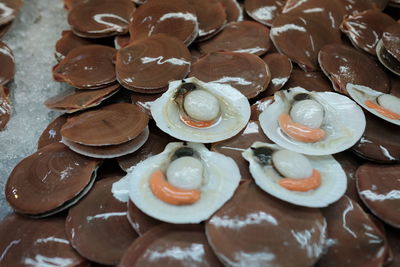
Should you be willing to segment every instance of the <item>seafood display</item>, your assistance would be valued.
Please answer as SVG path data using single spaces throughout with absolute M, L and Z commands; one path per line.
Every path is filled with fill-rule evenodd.
M 63 86 L 61 92 L 56 90 L 42 103 L 53 120 L 37 135 L 37 150 L 17 163 L 5 183 L 4 197 L 14 212 L 0 221 L 0 266 L 225 266 L 229 267 L 258 266 L 304 267 L 347 266 L 396 267 L 399 261 L 400 197 L 400 7 L 395 0 L 201 0 L 59 0 L 64 6 L 66 29 L 57 35 L 51 55 L 55 65 L 47 67 L 50 78 Z M 0 41 L 0 129 L 4 129 L 12 113 L 13 92 L 7 89 L 19 67 L 14 57 L 21 50 Z M 0 0 L 0 38 L 9 28 L 21 8 L 22 1 Z

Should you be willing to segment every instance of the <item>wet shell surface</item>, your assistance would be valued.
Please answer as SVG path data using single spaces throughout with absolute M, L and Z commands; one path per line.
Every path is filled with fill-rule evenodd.
M 87 158 L 69 150 L 66 146 L 60 143 L 54 143 L 43 148 L 19 162 L 10 175 L 5 190 L 6 199 L 17 212 L 39 217 L 48 216 L 67 208 L 72 205 L 85 195 L 91 187 L 94 181 L 96 174 L 96 170 L 99 164 L 99 160 Z
M 189 45 L 197 36 L 199 27 L 195 9 L 186 0 L 170 0 L 166 1 L 148 1 L 139 7 L 133 15 L 133 19 L 130 25 L 130 33 L 132 42 L 158 34 L 165 34 L 169 36 L 174 37 L 182 41 L 185 45 Z
M 278 53 L 269 53 L 262 58 L 267 65 L 270 70 L 271 74 L 271 80 L 266 90 L 262 92 L 261 96 L 268 96 L 272 95 L 277 91 L 281 89 L 291 77 L 293 67 L 291 62 L 289 58 L 285 55 Z
M 211 82 L 215 83 L 228 84 L 237 89 L 248 98 L 252 98 L 263 92 L 270 82 L 271 78 L 271 74 L 268 65 L 256 55 L 248 53 L 226 52 L 212 52 L 198 59 L 197 62 L 192 65 L 191 71 L 188 76 L 193 77 L 205 82 Z
M 303 157 L 299 158 L 294 156 L 289 159 L 275 158 L 276 152 L 284 150 L 280 147 L 273 144 L 256 142 L 248 149 L 242 153 L 243 157 L 249 162 L 250 171 L 256 183 L 261 189 L 275 197 L 296 205 L 308 207 L 325 207 L 336 201 L 344 195 L 347 185 L 347 178 L 345 173 L 339 163 L 331 155 L 323 156 L 305 156 L 312 169 L 319 171 L 321 179 L 320 185 L 315 189 L 309 190 L 304 192 L 291 190 L 284 188 L 278 182 L 283 178 L 287 177 L 278 171 L 277 167 L 281 166 L 285 166 L 287 172 L 298 172 L 302 173 L 309 167 L 307 162 L 299 161 L 295 161 L 298 159 L 302 160 Z M 260 161 L 260 157 L 272 157 L 268 162 Z M 266 150 L 272 154 L 262 154 L 258 156 L 258 151 Z M 293 170 L 294 167 L 298 170 Z
M 198 223 L 207 219 L 229 199 L 231 198 L 240 181 L 240 174 L 239 169 L 232 159 L 221 154 L 209 151 L 204 145 L 195 143 L 189 143 L 186 145 L 177 142 L 168 144 L 162 153 L 144 160 L 135 166 L 130 170 L 125 178 L 129 180 L 130 188 L 129 196 L 133 203 L 141 210 L 148 215 L 161 221 L 180 224 L 187 223 Z M 200 192 L 200 197 L 195 203 L 184 205 L 175 205 L 165 202 L 154 195 L 150 186 L 150 177 L 155 171 L 160 170 L 165 171 L 171 164 L 171 157 L 181 148 L 192 149 L 203 167 L 202 179 L 201 183 L 197 187 Z
M 55 54 L 56 58 L 60 61 L 65 58 L 70 51 L 77 47 L 86 45 L 90 45 L 94 44 L 94 42 L 90 40 L 82 38 L 77 36 L 71 31 L 63 31 L 62 34 L 61 38 L 57 41 L 55 48 Z
M 246 0 L 244 3 L 244 7 L 248 15 L 255 20 L 259 22 L 268 26 L 272 26 L 272 24 L 277 15 L 281 12 L 285 2 L 284 0 Z
M 112 184 L 120 177 L 107 178 L 95 183 L 92 189 L 85 198 L 69 210 L 66 222 L 66 232 L 73 248 L 77 250 L 79 254 L 90 260 L 103 264 L 114 265 L 118 264 L 124 252 L 137 237 L 136 233 L 131 227 L 127 218 L 127 208 L 126 203 L 121 202 L 113 197 L 111 190 Z
M 149 136 L 149 130 L 147 126 L 138 136 L 133 139 L 123 143 L 114 145 L 96 146 L 92 146 L 84 145 L 77 143 L 64 139 L 61 141 L 66 145 L 73 151 L 82 155 L 90 157 L 99 158 L 114 158 L 126 155 L 134 152 L 141 148 L 146 142 Z
M 0 243 L 0 266 L 79 266 L 88 266 L 89 262 L 80 256 L 71 246 L 65 232 L 65 219 L 62 217 L 55 217 L 38 220 L 29 218 L 15 214 L 11 214 L 0 222 L 0 234 L 1 238 Z
M 16 17 L 20 8 L 21 8 L 22 4 L 23 4 L 21 0 L 1 0 L 0 3 L 0 26 L 11 23 Z
M 341 45 L 335 45 L 331 44 L 325 46 L 319 51 L 318 58 L 319 65 L 327 77 L 331 80 L 334 90 L 347 95 L 346 87 L 348 83 L 366 86 L 387 94 L 390 90 L 390 81 L 388 76 L 385 72 L 383 67 L 381 67 L 377 61 L 370 57 L 368 55 L 349 46 Z
M 387 28 L 386 27 L 381 39 L 376 48 L 376 53 L 380 62 L 388 69 L 400 77 L 400 25 L 399 23 L 395 23 Z
M 81 89 L 93 89 L 106 86 L 116 81 L 115 67 L 113 63 L 113 58 L 116 52 L 115 48 L 101 45 L 86 45 L 77 47 L 68 53 L 68 55 L 57 65 L 53 68 L 53 76 L 56 81 L 65 82 L 74 87 Z
M 133 91 L 146 93 L 147 92 L 151 93 L 164 91 L 170 81 L 182 79 L 187 75 L 190 69 L 191 61 L 191 55 L 184 43 L 177 39 L 163 34 L 159 34 L 133 42 L 129 45 L 119 50 L 116 56 L 116 68 L 117 78 L 122 86 Z
M 86 0 L 74 5 L 69 13 L 68 22 L 71 26 L 74 33 L 79 36 L 90 38 L 98 38 L 112 36 L 118 34 L 123 34 L 128 32 L 128 26 L 132 17 L 132 15 L 135 10 L 134 4 L 129 0 L 114 0 L 111 2 L 107 0 Z
M 321 256 L 326 238 L 326 222 L 319 209 L 306 208 L 293 205 L 275 198 L 267 194 L 260 189 L 251 181 L 246 181 L 239 186 L 233 198 L 214 214 L 206 223 L 206 233 L 208 241 L 219 259 L 227 266 L 313 266 Z
M 380 118 L 389 122 L 400 126 L 400 98 L 389 94 L 385 94 L 374 90 L 365 86 L 361 86 L 352 84 L 347 84 L 347 90 L 352 99 L 365 109 Z M 385 116 L 384 114 L 388 114 L 383 110 L 371 108 L 375 106 L 378 108 L 382 108 L 392 113 Z M 373 106 L 370 105 L 371 101 L 375 105 Z
M 204 143 L 211 143 L 227 139 L 235 135 L 243 129 L 247 123 L 250 117 L 250 106 L 246 97 L 237 90 L 229 85 L 214 83 L 205 83 L 200 81 L 195 78 L 188 78 L 183 81 L 175 81 L 170 83 L 168 91 L 154 102 L 151 109 L 152 115 L 158 126 L 161 130 L 178 139 L 186 141 Z M 202 91 L 208 97 L 214 101 L 213 108 L 210 108 L 213 115 L 219 108 L 219 114 L 214 118 L 215 122 L 211 123 L 209 127 L 201 127 L 191 126 L 182 119 L 182 110 L 174 99 L 185 84 L 194 84 L 197 90 Z M 205 101 L 201 98 L 202 101 L 196 101 L 196 105 L 191 105 L 194 113 L 198 116 L 205 114 L 204 109 L 211 106 L 209 102 Z M 186 101 L 187 95 L 182 102 L 191 104 L 191 100 Z
M 49 108 L 52 109 L 63 111 L 67 113 L 71 113 L 79 111 L 93 107 L 98 105 L 104 100 L 108 98 L 117 93 L 120 86 L 117 84 L 100 89 L 90 90 L 77 90 L 58 95 L 46 100 L 44 104 Z
M 47 145 L 53 143 L 60 142 L 62 138 L 60 133 L 61 127 L 65 124 L 67 120 L 67 115 L 63 115 L 56 118 L 51 122 L 49 124 L 46 128 L 42 133 L 39 138 L 37 147 L 39 149 L 46 146 Z
M 0 131 L 4 129 L 9 121 L 11 116 L 12 109 L 11 104 L 9 98 L 9 89 L 3 86 L 0 86 Z
M 14 56 L 12 51 L 4 42 L 0 41 L 0 66 L 1 64 L 0 73 L 0 86 L 4 85 L 11 81 L 14 77 L 15 71 L 15 65 Z
M 347 149 L 354 145 L 360 138 L 364 131 L 366 123 L 364 114 L 359 106 L 354 102 L 345 96 L 331 92 L 309 92 L 300 88 L 294 88 L 291 90 L 275 92 L 275 102 L 268 106 L 259 118 L 261 126 L 267 137 L 280 146 L 290 150 L 308 155 L 327 155 L 336 153 Z M 298 96 L 307 97 L 301 94 L 306 94 L 319 104 L 323 111 L 314 113 L 317 117 L 310 119 L 311 124 L 319 121 L 320 125 L 307 125 L 313 129 L 322 129 L 325 133 L 324 137 L 316 141 L 299 141 L 291 137 L 284 133 L 278 121 L 282 114 L 288 114 L 294 111 L 293 106 L 303 101 L 295 101 Z M 301 117 L 306 116 L 304 110 L 297 109 L 296 113 Z M 305 122 L 297 121 L 300 124 L 304 125 Z M 291 119 L 296 121 L 291 114 Z M 309 120 L 304 117 L 305 121 Z
M 61 129 L 61 133 L 62 137 L 69 141 L 85 145 L 99 146 L 108 145 L 115 145 L 130 141 L 139 135 L 147 125 L 149 118 L 140 108 L 134 105 L 126 103 L 116 103 L 97 110 L 89 111 L 68 119 Z
M 232 22 L 226 25 L 224 29 L 218 35 L 211 39 L 204 42 L 199 43 L 200 51 L 205 54 L 208 53 L 222 51 L 226 51 L 246 53 L 252 53 L 258 55 L 265 54 L 269 49 L 271 45 L 269 37 L 269 29 L 266 27 L 256 22 L 250 21 L 242 21 L 238 22 Z M 240 35 L 240 39 L 236 37 Z

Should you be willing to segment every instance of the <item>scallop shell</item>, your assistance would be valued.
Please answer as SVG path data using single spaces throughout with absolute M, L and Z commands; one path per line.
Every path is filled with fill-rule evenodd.
M 125 178 L 129 180 L 130 188 L 130 198 L 138 208 L 148 215 L 159 220 L 167 222 L 180 224 L 185 223 L 197 223 L 206 220 L 226 202 L 231 198 L 238 185 L 241 178 L 239 169 L 232 159 L 216 152 L 210 152 L 203 144 L 189 143 L 186 145 L 195 150 L 198 154 L 204 167 L 205 181 L 201 188 L 201 198 L 195 203 L 191 205 L 177 206 L 168 204 L 157 198 L 152 192 L 148 183 L 150 175 L 167 164 L 172 153 L 184 145 L 183 143 L 175 142 L 168 144 L 162 153 L 144 160 L 131 169 Z
M 330 155 L 322 156 L 306 156 L 309 160 L 313 168 L 317 169 L 321 175 L 321 185 L 316 190 L 312 190 L 305 192 L 290 191 L 280 186 L 277 182 L 278 177 L 272 165 L 270 166 L 264 167 L 258 163 L 254 156 L 251 148 L 266 147 L 276 150 L 283 149 L 277 145 L 259 142 L 255 142 L 251 147 L 241 154 L 249 163 L 250 173 L 251 173 L 257 185 L 266 192 L 280 199 L 296 205 L 308 207 L 325 207 L 341 198 L 345 193 L 347 186 L 347 178 L 345 173 L 340 164 Z
M 400 125 L 400 120 L 397 120 L 391 119 L 382 115 L 374 109 L 370 108 L 365 105 L 366 100 L 371 100 L 373 101 L 379 96 L 383 94 L 383 93 L 374 90 L 368 87 L 359 85 L 352 84 L 348 83 L 346 88 L 349 94 L 352 98 L 355 101 L 361 106 L 376 116 L 380 118 L 396 125 Z
M 363 112 L 359 106 L 347 97 L 333 92 L 312 92 L 310 93 L 317 101 L 324 106 L 325 113 L 325 117 L 322 128 L 326 131 L 327 135 L 325 139 L 319 142 L 313 143 L 304 143 L 296 141 L 285 135 L 281 130 L 278 124 L 278 116 L 284 112 L 288 112 L 290 108 L 282 97 L 286 98 L 289 102 L 298 93 L 309 93 L 308 91 L 301 88 L 294 88 L 292 89 L 275 93 L 275 102 L 268 106 L 259 118 L 262 129 L 269 138 L 278 145 L 290 150 L 308 155 L 327 155 L 337 153 L 346 150 L 355 144 L 361 137 L 365 129 L 366 122 Z
M 195 78 L 189 78 L 182 81 L 175 81 L 170 83 L 168 91 L 154 102 L 151 109 L 152 116 L 161 130 L 178 139 L 191 142 L 210 143 L 225 140 L 239 133 L 246 125 L 250 117 L 250 106 L 248 101 L 244 95 L 229 85 L 214 83 L 205 83 L 200 81 Z M 205 128 L 196 128 L 190 127 L 183 123 L 180 118 L 178 107 L 173 100 L 174 95 L 182 83 L 186 83 L 191 82 L 196 84 L 211 93 L 219 99 L 222 107 L 222 113 L 220 121 L 211 127 Z

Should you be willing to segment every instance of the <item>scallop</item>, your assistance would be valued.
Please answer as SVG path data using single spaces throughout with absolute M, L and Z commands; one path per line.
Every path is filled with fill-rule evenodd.
M 280 199 L 296 205 L 308 207 L 325 207 L 334 202 L 344 195 L 347 187 L 347 178 L 345 173 L 340 164 L 331 155 L 321 156 L 308 156 L 292 151 L 284 149 L 277 145 L 259 142 L 255 142 L 253 145 L 242 153 L 243 157 L 250 163 L 250 172 L 255 180 L 256 184 L 264 191 Z
M 395 23 L 390 26 L 386 27 L 386 28 L 382 35 L 382 39 L 379 42 L 376 47 L 376 53 L 380 62 L 388 69 L 394 73 L 400 76 L 400 47 L 399 49 L 400 43 L 400 27 L 399 23 Z
M 333 92 L 310 92 L 301 88 L 292 88 L 294 89 L 276 92 L 274 96 L 275 101 L 262 112 L 259 118 L 261 126 L 265 134 L 274 142 L 280 146 L 293 151 L 309 155 L 327 155 L 343 151 L 351 147 L 359 140 L 363 133 L 365 128 L 365 117 L 360 107 L 354 102 L 347 97 Z
M 354 101 L 355 101 L 365 109 L 380 118 L 396 125 L 400 125 L 400 98 L 390 94 L 386 94 L 381 92 L 376 91 L 366 86 L 357 85 L 353 84 L 347 84 L 347 90 Z
M 231 198 L 238 185 L 241 178 L 239 169 L 232 159 L 216 152 L 210 152 L 203 144 L 174 142 L 168 144 L 163 152 L 159 154 L 146 159 L 130 169 L 124 179 L 129 181 L 130 198 L 137 208 L 153 218 L 166 222 L 179 224 L 190 223 L 198 223 L 207 219 L 227 201 Z
M 225 140 L 239 133 L 246 125 L 250 117 L 250 106 L 245 96 L 228 84 L 206 83 L 200 81 L 195 78 L 189 78 L 182 81 L 175 81 L 170 83 L 168 91 L 154 102 L 151 109 L 152 116 L 161 130 L 178 139 L 191 142 L 210 143 Z

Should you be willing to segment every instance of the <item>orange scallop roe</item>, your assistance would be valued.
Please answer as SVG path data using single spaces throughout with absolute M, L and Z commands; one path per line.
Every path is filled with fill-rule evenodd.
M 169 204 L 176 205 L 187 205 L 196 203 L 200 198 L 201 193 L 197 190 L 183 190 L 173 186 L 165 179 L 165 175 L 161 170 L 157 170 L 151 174 L 150 179 L 150 186 L 153 193 L 157 198 Z
M 206 128 L 212 126 L 215 122 L 214 120 L 204 121 L 199 121 L 193 120 L 187 116 L 185 115 L 181 115 L 180 118 L 186 125 L 197 128 Z
M 282 113 L 278 118 L 278 122 L 280 127 L 283 131 L 286 134 L 292 138 L 298 141 L 306 143 L 312 143 L 317 142 L 325 138 L 326 134 L 325 131 L 319 128 L 313 128 L 303 125 L 299 123 L 293 122 L 289 115 L 286 113 Z
M 313 169 L 311 176 L 302 179 L 286 178 L 280 179 L 278 182 L 279 185 L 289 190 L 294 191 L 306 192 L 311 190 L 316 189 L 321 185 L 321 176 L 319 171 L 315 169 Z
M 366 100 L 368 101 L 365 101 L 365 105 L 369 108 L 376 110 L 377 112 L 386 117 L 395 120 L 400 120 L 400 114 L 395 113 L 375 103 L 370 100 Z

